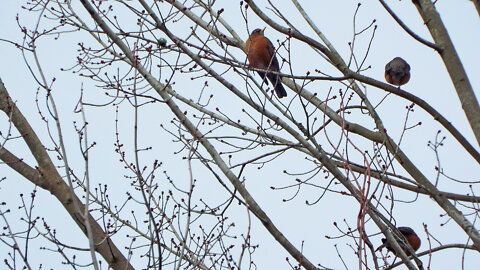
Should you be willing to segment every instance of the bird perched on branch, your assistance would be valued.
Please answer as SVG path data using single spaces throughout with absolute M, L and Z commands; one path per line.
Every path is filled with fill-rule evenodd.
M 403 235 L 407 240 L 409 244 L 415 252 L 416 251 L 418 250 L 421 244 L 421 241 L 417 234 L 409 227 L 397 227 L 398 231 L 403 234 Z M 389 242 L 384 238 L 382 238 L 382 242 L 383 244 L 377 248 L 377 251 L 380 250 L 385 247 L 386 249 L 396 255 L 395 251 Z M 395 237 L 401 248 L 405 251 L 407 255 L 410 255 L 403 241 Z
M 271 82 L 279 99 L 280 98 L 288 96 L 287 95 L 286 91 L 281 82 L 282 77 L 280 75 L 269 72 L 268 71 L 280 72 L 278 60 L 275 55 L 275 49 L 271 41 L 264 36 L 265 27 L 264 29 L 255 29 L 251 34 L 246 42 L 246 46 L 245 48 L 250 67 L 259 69 L 263 69 L 267 70 L 266 72 L 258 71 L 259 74 L 268 86 L 267 78 Z
M 385 67 L 385 78 L 388 83 L 398 86 L 404 85 L 405 84 L 409 81 L 410 77 L 410 67 L 408 63 L 403 59 L 399 57 L 396 57 L 388 63 Z

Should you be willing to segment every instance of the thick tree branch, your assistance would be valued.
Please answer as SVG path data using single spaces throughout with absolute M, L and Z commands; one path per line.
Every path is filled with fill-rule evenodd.
M 440 48 L 440 56 L 444 62 L 455 88 L 463 109 L 466 115 L 478 143 L 480 144 L 480 107 L 468 77 L 461 61 L 456 51 L 452 41 L 433 3 L 429 0 L 414 0 L 413 2 L 422 17 L 432 36 L 435 42 Z
M 475 160 L 480 164 L 480 154 L 475 148 L 462 134 L 456 127 L 427 102 L 412 94 L 406 91 L 402 90 L 398 88 L 385 83 L 349 70 L 346 72 L 350 77 L 367 84 L 374 86 L 401 97 L 412 102 L 417 105 L 423 109 L 429 114 L 454 136 L 454 137 Z
M 23 138 L 37 162 L 39 166 L 38 173 L 34 173 L 32 168 L 22 162 L 12 154 L 4 149 L 0 152 L 0 157 L 5 161 L 9 161 L 7 164 L 27 178 L 30 181 L 49 191 L 59 200 L 83 233 L 87 236 L 87 231 L 83 214 L 85 207 L 82 201 L 76 195 L 71 193 L 69 187 L 59 174 L 40 140 L 16 105 L 10 97 L 3 83 L 0 78 L 0 109 L 8 116 Z M 88 217 L 90 223 L 97 252 L 100 253 L 113 269 L 134 269 L 97 222 L 89 213 Z M 79 205 L 79 212 L 75 205 Z
M 424 39 L 411 30 L 393 11 L 386 3 L 384 0 L 379 0 L 379 1 L 382 5 L 397 23 L 410 35 L 415 39 L 421 43 L 437 51 L 440 51 L 439 47 L 435 44 L 429 41 Z
M 459 244 L 445 244 L 447 245 L 442 245 L 438 247 L 415 254 L 419 257 L 420 257 L 434 253 L 442 250 L 455 248 L 459 249 L 463 249 L 476 250 L 476 248 L 475 247 L 471 245 Z M 398 262 L 391 265 L 384 269 L 384 270 L 388 270 L 393 269 L 403 264 L 403 262 Z

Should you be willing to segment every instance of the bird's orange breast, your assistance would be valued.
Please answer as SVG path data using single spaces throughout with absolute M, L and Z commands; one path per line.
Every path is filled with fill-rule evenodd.
M 249 66 L 255 68 L 263 69 L 267 69 L 270 63 L 272 57 L 268 49 L 268 40 L 263 36 L 257 35 L 259 36 L 254 36 L 249 38 L 246 43 L 246 47 L 247 57 L 249 62 Z
M 412 247 L 414 251 L 417 251 L 419 248 L 421 244 L 421 241 L 418 236 L 414 235 L 409 235 L 407 238 L 407 239 L 409 243 Z

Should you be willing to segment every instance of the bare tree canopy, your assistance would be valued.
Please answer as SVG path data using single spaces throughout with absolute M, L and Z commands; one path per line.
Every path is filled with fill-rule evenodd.
M 116 0 L 7 0 L 1 13 L 0 118 L 0 250 L 2 269 L 431 269 L 476 269 L 480 260 L 479 208 L 480 194 L 480 107 L 474 89 L 480 89 L 477 73 L 480 15 L 479 1 L 384 0 L 359 2 L 349 1 Z

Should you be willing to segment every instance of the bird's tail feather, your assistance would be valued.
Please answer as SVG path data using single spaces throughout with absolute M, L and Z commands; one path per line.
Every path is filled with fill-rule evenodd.
M 281 77 L 276 74 L 270 73 L 268 73 L 267 76 L 268 80 L 269 79 L 273 86 L 278 97 L 279 98 L 286 97 L 287 95 L 287 93 L 281 82 Z
M 267 78 L 266 74 L 264 73 L 266 72 L 258 71 L 257 70 L 258 73 L 265 83 L 267 85 L 269 84 Z
M 375 251 L 377 251 L 382 250 L 385 246 L 386 248 L 386 244 L 384 243 L 378 247 Z

